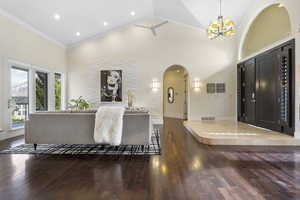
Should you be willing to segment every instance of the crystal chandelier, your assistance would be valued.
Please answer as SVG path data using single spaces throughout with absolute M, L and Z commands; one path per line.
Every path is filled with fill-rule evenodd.
M 226 37 L 234 35 L 236 32 L 234 28 L 235 25 L 233 21 L 227 18 L 224 18 L 222 15 L 222 0 L 220 0 L 220 14 L 215 22 L 211 23 L 207 29 L 207 32 L 209 39 L 215 39 L 221 37 Z

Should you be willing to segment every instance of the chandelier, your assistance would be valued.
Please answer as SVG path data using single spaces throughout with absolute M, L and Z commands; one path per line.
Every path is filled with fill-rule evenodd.
M 234 28 L 235 25 L 233 21 L 227 18 L 224 18 L 222 15 L 222 0 L 220 0 L 220 13 L 217 20 L 210 24 L 208 28 L 207 27 L 207 32 L 209 39 L 216 39 L 220 37 L 226 37 L 234 35 L 236 32 Z

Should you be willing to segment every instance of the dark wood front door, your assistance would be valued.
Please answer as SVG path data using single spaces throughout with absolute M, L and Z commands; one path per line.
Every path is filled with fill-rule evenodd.
M 250 124 L 277 131 L 293 136 L 295 131 L 295 67 L 295 40 L 291 40 L 261 54 L 238 64 L 237 69 L 237 102 L 238 120 Z
M 278 97 L 277 93 L 278 81 L 278 65 L 277 56 L 278 52 L 275 51 L 270 53 L 264 54 L 257 58 L 256 69 L 256 110 L 256 120 L 258 125 L 274 130 L 280 131 L 279 121 L 278 114 Z
M 246 122 L 251 124 L 255 124 L 255 110 L 256 96 L 256 92 L 255 83 L 256 79 L 255 59 L 251 60 L 250 60 L 245 63 L 245 72 L 244 78 L 245 78 L 243 86 L 244 86 L 245 101 L 244 105 L 245 109 L 245 120 Z

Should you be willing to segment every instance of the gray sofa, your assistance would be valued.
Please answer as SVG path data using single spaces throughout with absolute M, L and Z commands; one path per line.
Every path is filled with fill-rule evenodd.
M 34 144 L 35 148 L 37 144 L 95 144 L 94 138 L 95 114 L 96 111 L 76 112 L 71 112 L 38 112 L 29 115 L 29 119 L 25 125 L 25 142 L 28 144 Z M 129 145 L 146 145 L 150 143 L 152 130 L 150 115 L 146 112 L 125 112 L 123 120 L 123 127 L 122 144 Z

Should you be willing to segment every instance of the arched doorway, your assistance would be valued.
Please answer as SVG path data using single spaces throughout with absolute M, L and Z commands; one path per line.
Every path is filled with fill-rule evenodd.
M 163 81 L 163 116 L 169 118 L 184 119 L 184 120 L 188 119 L 188 74 L 187 70 L 183 67 L 179 65 L 174 65 L 166 69 L 164 74 Z

